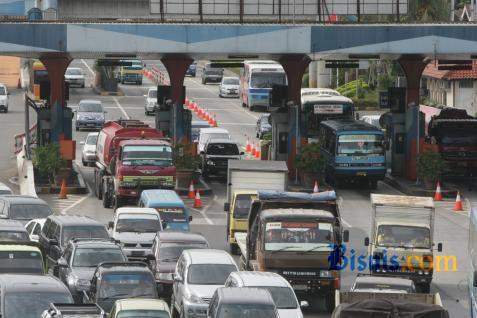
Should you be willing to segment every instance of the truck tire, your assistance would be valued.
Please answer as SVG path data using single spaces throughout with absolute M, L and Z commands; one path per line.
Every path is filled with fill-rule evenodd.
M 240 250 L 237 244 L 233 243 L 229 243 L 230 253 L 233 255 L 240 255 Z
M 325 311 L 328 313 L 332 313 L 335 307 L 335 301 L 334 294 L 329 294 L 324 297 L 325 306 Z
M 103 207 L 106 208 L 110 208 L 111 206 L 111 195 L 107 186 L 107 181 L 105 180 L 103 180 L 102 193 L 103 191 Z

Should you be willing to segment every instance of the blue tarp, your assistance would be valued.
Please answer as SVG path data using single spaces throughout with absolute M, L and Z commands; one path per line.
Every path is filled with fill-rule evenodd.
M 318 193 L 311 193 L 293 192 L 275 191 L 268 190 L 264 191 L 258 191 L 258 196 L 259 200 L 280 201 L 306 201 L 313 202 L 336 201 L 336 195 L 335 191 L 326 191 Z

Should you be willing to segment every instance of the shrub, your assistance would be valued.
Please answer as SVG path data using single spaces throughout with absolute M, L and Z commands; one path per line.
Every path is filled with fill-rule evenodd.
M 48 178 L 50 185 L 54 185 L 56 177 L 61 169 L 66 167 L 66 161 L 61 158 L 60 149 L 58 144 L 51 143 L 47 145 L 38 147 L 34 149 L 32 161 L 34 166 L 41 175 Z
M 445 163 L 440 154 L 436 152 L 427 151 L 420 154 L 417 159 L 417 174 L 420 179 L 433 184 L 437 182 L 443 171 L 445 167 Z

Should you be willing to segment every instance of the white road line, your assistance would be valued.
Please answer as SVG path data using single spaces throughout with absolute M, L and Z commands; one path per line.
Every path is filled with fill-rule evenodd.
M 342 207 L 343 199 L 340 195 L 337 199 L 337 202 L 338 208 L 341 212 L 342 211 Z M 341 216 L 341 220 L 344 225 L 349 228 L 352 228 L 351 224 L 348 222 L 342 217 Z
M 129 115 L 127 113 L 124 108 L 123 108 L 119 102 L 116 97 L 113 97 L 113 99 L 116 104 L 121 111 L 123 113 L 126 118 L 126 119 L 130 119 Z
M 86 62 L 84 59 L 81 59 L 81 61 L 86 67 L 93 76 L 95 75 L 93 70 L 91 68 Z
M 84 197 L 77 201 L 71 205 L 61 210 L 60 213 L 64 215 L 65 213 L 66 215 L 66 212 L 70 210 L 74 207 L 78 205 L 82 202 L 88 198 L 90 197 L 88 196 L 84 196 Z

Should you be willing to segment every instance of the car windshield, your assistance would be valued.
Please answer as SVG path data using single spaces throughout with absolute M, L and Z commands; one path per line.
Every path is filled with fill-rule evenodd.
M 74 255 L 73 262 L 73 267 L 97 267 L 97 265 L 103 262 L 122 262 L 127 261 L 122 253 L 120 248 L 77 248 Z
M 40 204 L 15 204 L 10 206 L 9 214 L 9 218 L 13 219 L 22 220 L 29 220 L 39 218 L 45 218 L 53 213 L 48 205 Z
M 17 273 L 40 274 L 44 274 L 43 261 L 41 253 L 37 251 L 0 251 L 0 273 Z
M 181 254 L 183 250 L 196 249 L 202 249 L 207 248 L 207 244 L 198 242 L 196 243 L 161 243 L 159 247 L 159 257 L 160 261 L 177 261 Z
M 188 283 L 196 285 L 224 285 L 226 280 L 230 273 L 238 269 L 233 265 L 225 264 L 194 264 L 189 267 L 188 272 Z
M 157 98 L 157 90 L 149 90 L 148 95 L 149 98 Z
M 105 239 L 109 239 L 109 236 L 104 226 L 96 225 L 89 225 L 85 226 L 68 226 L 64 228 L 62 236 L 62 244 L 63 246 L 70 240 L 74 238 L 92 238 Z
M 82 73 L 80 69 L 76 69 L 68 68 L 65 73 L 67 75 L 82 75 Z
M 0 231 L 0 241 L 29 241 L 29 237 L 27 232 L 19 231 Z
M 4 305 L 4 310 L 5 316 L 1 316 L 4 318 L 37 318 L 41 316 L 44 311 L 50 307 L 50 303 L 68 303 L 66 304 L 74 303 L 68 291 L 61 292 L 41 291 L 34 292 L 28 291 L 22 291 L 20 292 L 8 292 L 5 294 Z
M 6 95 L 6 88 L 1 86 L 0 87 L 0 95 Z
M 375 134 L 359 134 L 355 135 L 343 135 L 339 136 L 338 141 L 338 154 L 343 155 L 380 155 L 384 154 L 383 136 Z
M 236 196 L 233 213 L 233 217 L 236 219 L 247 219 L 248 217 L 249 211 L 251 206 L 252 196 L 251 194 L 238 194 Z
M 430 242 L 430 232 L 428 228 L 413 226 L 389 225 L 380 225 L 378 229 L 377 243 L 381 246 L 391 247 L 416 248 L 421 248 L 428 249 L 431 247 Z
M 210 75 L 221 75 L 223 74 L 223 70 L 218 68 L 206 68 L 205 70 L 205 74 Z
M 266 286 L 268 287 L 261 286 L 257 287 L 262 288 L 268 290 L 272 297 L 277 308 L 278 309 L 294 309 L 298 306 L 295 295 L 292 289 L 288 287 L 284 287 Z
M 218 139 L 230 139 L 230 135 L 227 133 L 212 133 L 210 134 L 204 134 L 204 136 L 202 140 L 204 141 Z
M 331 223 L 326 223 L 311 221 L 306 221 L 302 222 L 267 222 L 265 228 L 265 250 L 270 251 L 293 251 L 310 252 L 315 251 L 319 252 L 324 251 L 332 251 L 333 243 L 333 227 Z
M 273 85 L 286 85 L 286 77 L 285 73 L 277 72 L 261 73 L 254 72 L 251 76 L 251 80 L 250 87 L 253 88 L 272 88 Z
M 170 318 L 170 314 L 166 311 L 158 310 L 144 310 L 140 309 L 142 310 L 122 310 L 115 316 L 118 318 Z
M 156 298 L 155 287 L 156 289 L 154 277 L 149 273 L 131 273 L 126 272 L 122 273 L 114 273 L 106 274 L 102 277 L 99 289 L 99 299 L 106 299 L 113 298 L 122 299 L 132 297 Z
M 172 158 L 172 148 L 169 146 L 134 146 L 124 146 L 122 155 L 123 165 L 143 166 L 147 165 L 152 166 L 168 167 L 173 165 Z
M 86 143 L 88 145 L 96 145 L 98 136 L 97 134 L 93 135 L 89 135 L 87 138 Z
M 80 103 L 79 106 L 78 112 L 88 112 L 101 113 L 103 112 L 103 108 L 101 104 L 99 103 Z
M 366 291 L 367 290 L 376 290 L 393 291 L 397 292 L 410 293 L 414 292 L 413 288 L 409 285 L 389 284 L 388 284 L 384 282 L 357 282 L 354 286 L 354 290 Z
M 269 118 L 270 116 L 268 115 L 266 116 L 262 116 L 260 119 L 260 120 L 262 124 L 269 124 Z
M 161 230 L 161 226 L 160 221 L 158 215 L 141 215 L 141 216 L 130 214 L 132 215 L 121 215 L 116 225 L 116 232 L 126 232 L 149 233 L 155 233 Z
M 160 215 L 161 220 L 163 220 L 167 222 L 186 222 L 186 217 L 184 208 L 180 207 L 174 208 L 175 207 L 172 207 L 168 208 L 156 208 Z
M 237 146 L 236 144 L 222 143 L 214 143 L 209 145 L 208 144 L 206 153 L 210 155 L 239 155 L 239 151 Z
M 263 304 L 225 304 L 220 307 L 219 313 L 217 317 L 222 318 L 273 318 L 277 317 L 274 306 Z
M 237 78 L 226 78 L 223 80 L 223 84 L 228 85 L 239 85 L 239 79 Z

